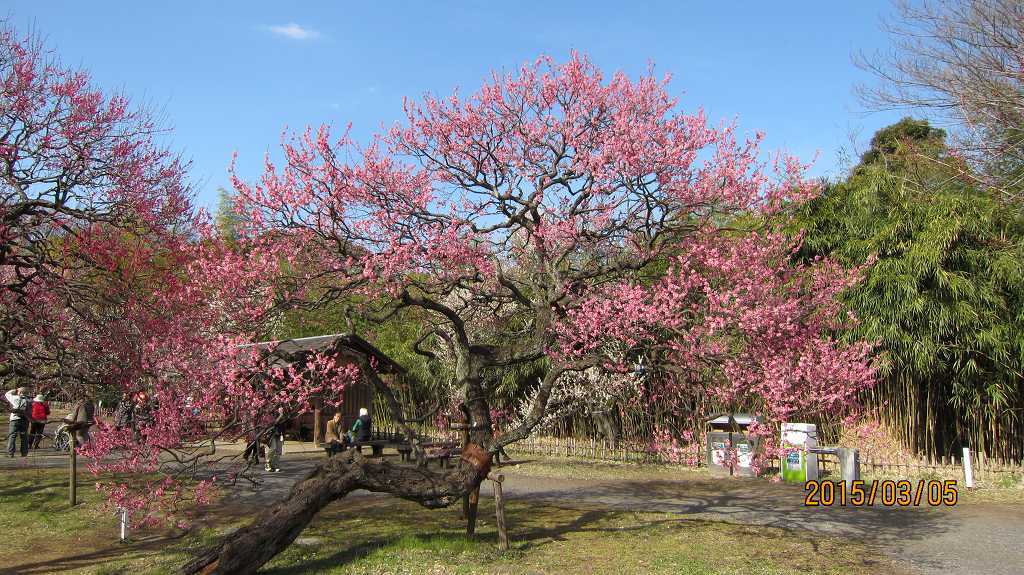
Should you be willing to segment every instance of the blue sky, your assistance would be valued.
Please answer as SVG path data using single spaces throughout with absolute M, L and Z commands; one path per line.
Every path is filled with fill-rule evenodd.
M 813 175 L 836 175 L 838 150 L 854 134 L 865 142 L 875 130 L 899 118 L 895 113 L 866 114 L 853 93 L 854 84 L 871 79 L 852 65 L 851 56 L 857 49 L 872 52 L 889 46 L 879 21 L 892 11 L 889 1 L 802 2 L 652 2 L 636 7 L 624 2 L 306 2 L 105 2 L 8 0 L 8 20 L 19 29 L 39 32 L 65 63 L 89 69 L 98 86 L 119 91 L 156 110 L 173 131 L 168 143 L 194 163 L 191 175 L 202 205 L 215 206 L 218 186 L 228 187 L 227 167 L 235 150 L 241 176 L 257 177 L 266 151 L 275 151 L 283 129 L 330 123 L 341 129 L 350 121 L 359 140 L 400 119 L 402 96 L 417 97 L 424 93 L 472 92 L 493 69 L 509 70 L 544 53 L 563 61 L 573 48 L 585 53 L 607 73 L 620 69 L 636 76 L 653 60 L 658 73 L 673 73 L 672 92 L 680 97 L 683 110 L 704 106 L 713 122 L 736 119 L 741 132 L 766 131 L 765 150 L 784 149 L 809 161 L 819 152 Z

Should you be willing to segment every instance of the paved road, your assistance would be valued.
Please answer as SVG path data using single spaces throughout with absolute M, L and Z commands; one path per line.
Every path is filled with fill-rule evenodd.
M 803 487 L 746 479 L 574 480 L 533 477 L 516 471 L 514 467 L 504 467 L 506 497 L 535 500 L 579 509 L 608 509 L 683 514 L 695 518 L 808 530 L 830 536 L 845 536 L 872 543 L 909 570 L 924 575 L 1024 575 L 1024 506 L 976 503 L 949 508 L 841 508 L 803 507 Z M 238 484 L 227 497 L 241 506 L 266 504 L 283 498 L 295 482 L 305 476 L 323 457 L 315 453 L 287 454 L 280 473 L 259 473 L 263 485 Z M 3 458 L 0 468 L 24 465 L 65 465 L 66 458 L 47 456 L 24 460 Z M 485 482 L 483 496 L 490 496 L 490 482 Z M 354 496 L 372 495 L 357 491 Z

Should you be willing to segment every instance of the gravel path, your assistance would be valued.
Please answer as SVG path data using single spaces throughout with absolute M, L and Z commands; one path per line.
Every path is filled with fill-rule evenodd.
M 1021 575 L 1024 571 L 1024 506 L 982 503 L 962 505 L 951 508 L 890 508 L 879 506 L 869 508 L 805 507 L 803 486 L 776 484 L 754 479 L 699 479 L 636 481 L 603 481 L 552 479 L 524 476 L 505 468 L 506 481 L 503 487 L 509 498 L 528 498 L 571 507 L 612 509 L 681 514 L 705 519 L 807 530 L 825 535 L 848 537 L 871 543 L 910 571 L 927 575 Z
M 772 483 L 755 479 L 731 479 L 585 480 L 537 477 L 516 471 L 514 467 L 503 467 L 505 496 L 582 509 L 606 509 L 683 514 L 695 518 L 807 530 L 824 535 L 847 537 L 871 543 L 908 571 L 925 575 L 1022 575 L 1024 569 L 1024 506 L 983 503 L 964 504 L 951 508 L 901 508 L 877 506 L 869 508 L 805 507 L 803 486 Z M 258 490 L 243 488 L 230 496 L 243 503 L 266 502 L 284 497 L 293 483 L 311 470 L 320 457 L 284 460 L 282 473 L 265 475 L 267 483 Z M 485 482 L 481 496 L 492 497 L 491 482 Z M 355 492 L 352 496 L 374 495 L 364 492 Z
M 824 535 L 848 537 L 871 543 L 909 571 L 927 575 L 1024 575 L 1024 506 L 1016 504 L 971 503 L 949 508 L 890 508 L 879 506 L 868 508 L 804 507 L 804 488 L 752 479 L 675 478 L 648 480 L 591 480 L 536 477 L 504 466 L 506 496 L 579 509 L 604 509 L 683 514 L 695 518 L 807 530 Z M 296 480 L 303 478 L 324 456 L 311 452 L 285 455 L 280 473 L 258 473 L 264 484 L 257 487 L 239 483 L 227 497 L 241 507 L 264 505 L 283 498 Z M 6 459 L 0 462 L 0 468 L 67 465 L 64 457 L 48 456 Z M 491 497 L 491 482 L 485 482 L 482 496 Z M 373 495 L 366 492 L 355 492 L 353 496 Z

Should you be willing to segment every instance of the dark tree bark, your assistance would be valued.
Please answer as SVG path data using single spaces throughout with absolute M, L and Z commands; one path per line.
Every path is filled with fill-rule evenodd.
M 447 507 L 478 487 L 490 471 L 491 455 L 472 443 L 464 449 L 460 465 L 446 472 L 436 473 L 419 468 L 397 465 L 384 461 L 370 461 L 354 451 L 327 460 L 294 487 L 284 500 L 260 513 L 250 524 L 226 537 L 224 541 L 200 554 L 181 569 L 182 574 L 252 574 L 277 554 L 288 547 L 323 507 L 357 489 L 389 493 L 431 508 Z

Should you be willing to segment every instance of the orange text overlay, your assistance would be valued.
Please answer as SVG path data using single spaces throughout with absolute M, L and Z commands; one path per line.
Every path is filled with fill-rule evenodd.
M 923 506 L 955 506 L 958 501 L 957 480 L 921 480 L 914 482 L 907 480 L 878 480 L 868 481 L 856 480 L 851 482 L 839 481 L 812 481 L 805 482 L 804 506 L 869 506 L 877 504 L 888 506 L 912 507 Z

